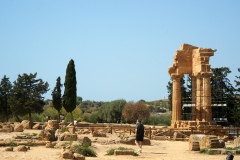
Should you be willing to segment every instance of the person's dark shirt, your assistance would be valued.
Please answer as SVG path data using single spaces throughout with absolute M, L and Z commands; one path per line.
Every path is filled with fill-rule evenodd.
M 143 137 L 144 133 L 144 128 L 143 124 L 138 124 L 136 128 L 137 129 L 137 133 L 135 134 L 139 135 L 142 135 Z

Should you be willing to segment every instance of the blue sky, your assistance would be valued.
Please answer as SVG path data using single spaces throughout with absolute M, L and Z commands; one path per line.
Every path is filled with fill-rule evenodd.
M 37 78 L 41 78 L 49 83 L 50 89 L 48 93 L 44 95 L 46 99 L 51 99 L 51 93 L 56 83 L 57 76 L 61 76 L 61 82 L 64 83 L 67 65 L 70 59 L 74 59 L 77 76 L 77 95 L 81 96 L 83 100 L 110 101 L 118 99 L 124 99 L 128 101 L 137 101 L 141 99 L 148 101 L 167 98 L 167 84 L 170 79 L 168 69 L 173 63 L 174 52 L 185 42 L 199 47 L 217 49 L 210 61 L 212 67 L 229 67 L 232 71 L 228 78 L 233 82 L 238 73 L 240 53 L 239 54 L 240 38 L 240 1 L 236 0 L 227 1 L 223 0 L 200 1 L 184 0 L 171 0 L 167 1 L 161 0 L 78 0 L 43 0 L 39 1 L 25 0 L 0 0 L 0 52 L 1 56 L 0 71 L 0 78 L 6 75 L 12 82 L 16 80 L 19 74 L 27 73 L 28 74 L 37 72 Z

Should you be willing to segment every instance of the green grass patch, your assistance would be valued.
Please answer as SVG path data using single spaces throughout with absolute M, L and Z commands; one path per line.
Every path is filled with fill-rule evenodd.
M 198 152 L 203 153 L 207 153 L 208 151 L 208 149 L 206 148 L 202 149 Z
M 32 136 L 38 136 L 38 134 L 36 133 L 32 133 Z
M 15 146 L 17 146 L 19 145 L 15 142 L 10 142 L 9 146 L 13 146 L 11 147 Z
M 213 155 L 214 154 L 213 150 L 209 149 L 208 152 L 209 155 Z
M 225 147 L 226 150 L 238 150 L 240 147 Z
M 203 154 L 213 155 L 214 153 L 214 151 L 210 149 L 204 148 L 203 150 L 202 148 L 199 152 Z
M 82 145 L 83 147 L 88 148 L 90 146 L 88 142 L 84 141 Z
M 36 146 L 36 144 L 32 142 L 28 142 L 27 145 L 28 146 Z
M 62 127 L 61 130 L 62 133 L 67 132 L 68 132 L 68 129 L 66 127 Z

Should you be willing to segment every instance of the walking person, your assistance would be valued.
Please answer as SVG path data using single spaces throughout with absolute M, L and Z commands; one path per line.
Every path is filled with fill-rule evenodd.
M 136 123 L 136 131 L 135 129 L 136 136 L 135 143 L 139 149 L 138 152 L 141 153 L 142 151 L 142 146 L 144 135 L 144 127 L 140 120 L 137 120 Z

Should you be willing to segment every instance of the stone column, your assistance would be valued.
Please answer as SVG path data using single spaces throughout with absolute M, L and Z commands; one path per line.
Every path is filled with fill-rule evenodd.
M 177 74 L 172 74 L 171 77 L 173 81 L 172 88 L 173 86 L 172 91 L 172 122 L 176 122 L 177 120 L 181 120 L 182 109 L 181 104 L 181 87 L 180 83 L 181 75 Z
M 211 91 L 210 78 L 212 74 L 211 72 L 206 72 L 208 73 L 204 73 L 203 75 L 203 79 L 204 95 L 203 99 L 204 109 L 205 115 L 202 115 L 202 117 L 204 120 L 209 122 L 212 121 L 212 115 L 211 100 Z
M 202 119 L 201 115 L 202 109 L 202 78 L 199 74 L 197 77 L 196 86 L 196 121 L 201 121 Z
M 196 120 L 196 81 L 196 77 L 194 76 L 191 77 L 192 85 L 192 105 L 195 105 L 195 106 L 192 106 L 192 111 L 191 109 L 192 116 L 192 120 Z

